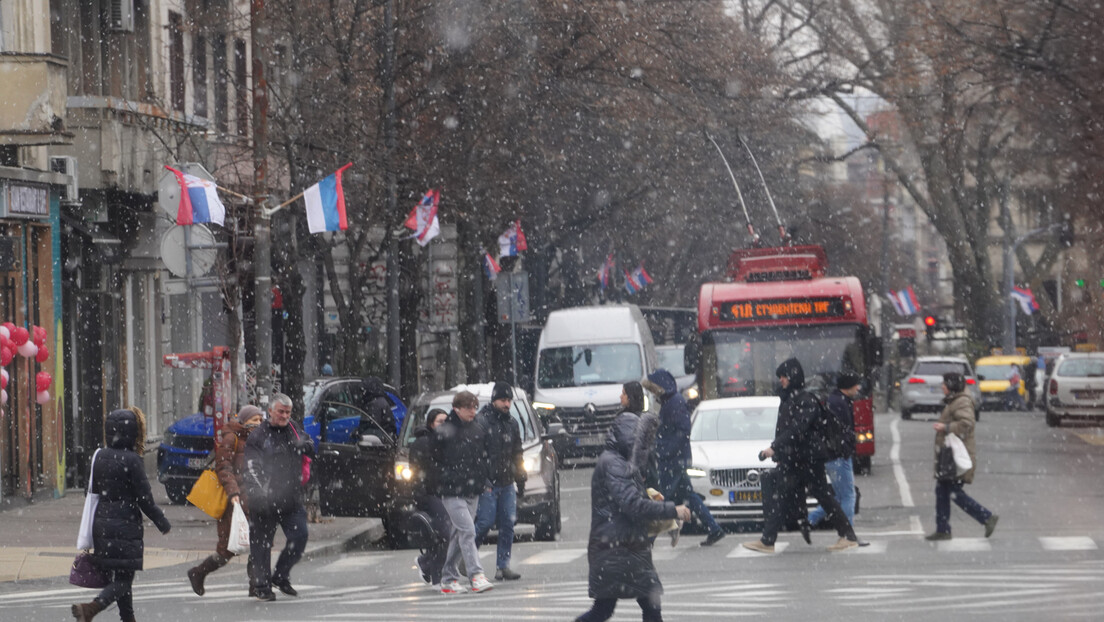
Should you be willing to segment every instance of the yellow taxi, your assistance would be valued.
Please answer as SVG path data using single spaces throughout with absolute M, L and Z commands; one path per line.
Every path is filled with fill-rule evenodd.
M 982 398 L 981 407 L 1002 410 L 1026 410 L 1026 397 L 1025 370 L 1031 361 L 1030 357 L 1019 355 L 999 355 L 978 358 L 974 366 Z

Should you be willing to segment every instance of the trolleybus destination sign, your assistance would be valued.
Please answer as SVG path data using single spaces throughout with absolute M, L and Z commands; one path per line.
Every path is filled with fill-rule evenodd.
M 800 318 L 831 318 L 845 316 L 850 310 L 850 301 L 839 298 L 817 298 L 815 299 L 783 299 L 721 303 L 719 316 L 722 321 L 739 321 L 770 320 Z

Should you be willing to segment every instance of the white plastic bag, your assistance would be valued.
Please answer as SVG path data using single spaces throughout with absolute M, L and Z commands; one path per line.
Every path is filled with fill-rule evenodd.
M 248 553 L 250 545 L 249 525 L 243 510 L 240 504 L 233 503 L 233 512 L 230 529 L 229 539 L 227 547 L 229 551 L 235 554 L 239 554 Z
M 972 468 L 973 464 L 968 451 L 961 439 L 952 433 L 948 433 L 945 438 L 945 445 L 951 449 L 953 454 L 958 476 L 961 476 Z
M 92 549 L 94 545 L 93 538 L 93 526 L 94 518 L 100 495 L 92 492 L 92 485 L 93 481 L 92 474 L 96 456 L 100 450 L 97 449 L 90 463 L 88 488 L 86 492 L 86 496 L 77 540 L 77 550 L 87 550 Z

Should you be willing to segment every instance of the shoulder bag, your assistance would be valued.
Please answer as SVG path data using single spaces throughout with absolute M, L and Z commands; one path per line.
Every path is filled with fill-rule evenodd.
M 220 482 L 214 469 L 209 468 L 203 471 L 187 496 L 187 500 L 213 518 L 217 520 L 225 513 L 227 506 L 227 496 L 223 487 Z
M 938 481 L 953 481 L 958 477 L 953 450 L 949 447 L 945 445 L 939 448 L 936 459 L 936 463 L 935 476 Z
M 69 579 L 70 583 L 79 587 L 94 588 L 98 589 L 105 587 L 109 583 L 106 573 L 94 563 L 93 556 L 86 551 L 94 546 L 92 534 L 92 529 L 100 495 L 92 492 L 93 488 L 93 475 L 95 460 L 100 450 L 96 450 L 90 463 L 89 480 L 77 543 L 77 548 L 83 550 L 76 557 L 72 566 Z
M 93 473 L 95 461 L 100 449 L 97 449 L 92 458 L 89 469 L 89 479 L 76 546 L 80 550 L 87 550 L 93 547 L 92 529 L 96 510 L 99 501 L 100 495 L 96 493 L 92 492 L 93 488 Z

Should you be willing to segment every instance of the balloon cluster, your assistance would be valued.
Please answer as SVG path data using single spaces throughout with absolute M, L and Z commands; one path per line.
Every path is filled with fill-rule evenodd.
M 39 326 L 32 326 L 31 331 L 6 321 L 0 327 L 0 367 L 8 366 L 17 354 L 26 358 L 33 358 L 39 363 L 45 363 L 49 358 L 49 351 L 46 345 L 47 334 L 45 329 Z M 36 374 L 36 401 L 40 404 L 48 403 L 50 399 L 49 390 L 53 377 L 46 371 Z M 0 369 L 0 404 L 6 404 L 8 400 L 6 389 L 10 377 L 6 370 Z

